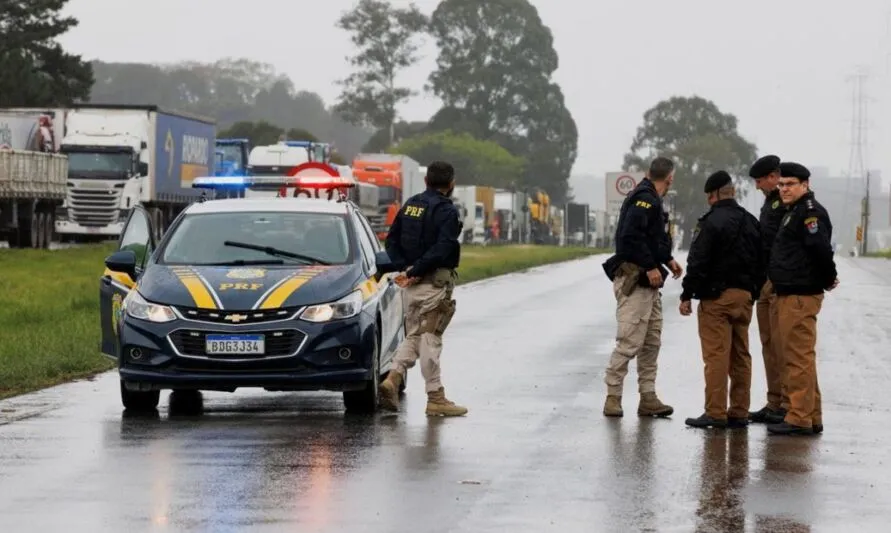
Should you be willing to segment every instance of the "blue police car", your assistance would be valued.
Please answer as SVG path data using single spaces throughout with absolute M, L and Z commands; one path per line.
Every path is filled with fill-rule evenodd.
M 190 204 L 174 221 L 158 243 L 149 216 L 140 206 L 133 209 L 119 239 L 119 249 L 105 260 L 106 269 L 100 281 L 102 352 L 118 362 L 121 400 L 126 410 L 155 410 L 161 389 L 233 391 L 246 386 L 274 391 L 315 390 L 342 391 L 346 410 L 372 412 L 378 408 L 378 387 L 404 334 L 401 289 L 392 281 L 392 265 L 358 205 L 337 194 L 334 199 L 276 197 L 210 200 Z M 213 178 L 199 178 L 205 186 L 213 188 Z

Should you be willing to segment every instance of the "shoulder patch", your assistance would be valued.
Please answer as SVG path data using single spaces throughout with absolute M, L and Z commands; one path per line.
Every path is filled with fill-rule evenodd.
M 782 225 L 784 226 L 788 225 L 792 215 L 791 211 L 790 213 L 785 214 L 783 221 L 782 220 Z
M 642 200 L 637 200 L 634 205 L 638 207 L 641 207 L 645 209 L 648 209 L 652 207 L 652 204 L 649 203 Z
M 782 203 L 778 200 L 776 200 L 771 204 L 772 209 L 777 209 L 781 204 Z
M 810 198 L 806 200 L 806 207 L 810 210 L 814 210 L 817 208 L 816 207 L 812 199 L 810 199 Z
M 804 223 L 809 233 L 815 234 L 819 231 L 818 221 L 817 217 L 809 217 L 804 220 Z

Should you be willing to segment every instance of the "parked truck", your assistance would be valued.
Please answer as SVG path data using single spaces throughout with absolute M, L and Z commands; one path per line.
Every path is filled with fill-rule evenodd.
M 62 205 L 66 193 L 67 157 L 54 153 L 59 149 L 59 137 L 54 130 L 57 117 L 64 122 L 64 110 L 20 109 L 2 109 L 0 113 L 0 234 L 0 238 L 8 241 L 10 248 L 47 248 L 54 240 L 53 218 L 56 209 Z
M 354 176 L 358 181 L 375 185 L 379 188 L 379 209 L 377 215 L 369 219 L 379 239 L 385 238 L 403 202 L 411 195 L 423 191 L 424 187 L 420 163 L 403 154 L 361 153 L 354 158 L 352 166 Z
M 183 208 L 206 192 L 190 186 L 195 177 L 212 175 L 214 171 L 215 123 L 212 119 L 163 110 L 154 105 L 123 105 L 85 104 L 68 108 L 61 151 L 68 156 L 68 188 L 65 203 L 57 212 L 55 226 L 57 233 L 81 240 L 86 236 L 112 237 L 120 234 L 129 210 L 136 205 L 141 205 L 149 212 L 157 238 L 161 236 L 169 224 Z

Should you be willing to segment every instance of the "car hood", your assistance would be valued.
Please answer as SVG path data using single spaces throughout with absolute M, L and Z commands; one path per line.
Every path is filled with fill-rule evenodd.
M 138 282 L 138 291 L 146 300 L 157 303 L 189 308 L 238 310 L 269 309 L 295 307 L 332 301 L 359 287 L 364 278 L 359 265 L 310 266 L 302 267 L 289 266 L 255 267 L 185 266 L 168 266 L 155 264 L 148 267 Z

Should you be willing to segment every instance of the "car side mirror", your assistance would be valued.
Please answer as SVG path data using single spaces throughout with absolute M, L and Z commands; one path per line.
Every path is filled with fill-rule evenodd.
M 384 274 L 397 271 L 398 269 L 389 256 L 386 251 L 380 251 L 375 254 L 375 260 L 377 269 L 380 274 Z
M 112 271 L 127 274 L 132 280 L 136 280 L 136 262 L 137 260 L 135 252 L 131 250 L 120 250 L 107 257 L 105 260 L 105 267 Z

